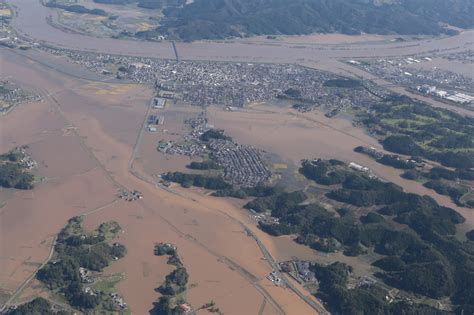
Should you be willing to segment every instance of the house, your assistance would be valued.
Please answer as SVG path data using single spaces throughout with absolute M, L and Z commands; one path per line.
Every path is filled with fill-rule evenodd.
M 182 303 L 184 304 L 180 304 L 179 307 L 184 313 L 190 313 L 192 310 L 191 306 L 186 303 Z

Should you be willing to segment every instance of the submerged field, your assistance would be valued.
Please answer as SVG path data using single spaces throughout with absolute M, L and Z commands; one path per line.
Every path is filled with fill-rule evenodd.
M 17 142 L 32 144 L 32 155 L 39 163 L 39 170 L 47 179 L 31 193 L 10 196 L 1 210 L 3 233 L 11 242 L 2 245 L 2 251 L 9 259 L 2 269 L 2 289 L 7 299 L 48 256 L 53 237 L 70 217 L 83 213 L 89 213 L 84 221 L 85 229 L 92 229 L 100 222 L 116 220 L 125 231 L 119 240 L 127 247 L 129 254 L 112 266 L 111 273 L 125 273 L 125 278 L 116 286 L 134 312 L 147 313 L 156 297 L 156 283 L 166 275 L 166 269 L 150 250 L 156 240 L 172 241 L 179 246 L 182 258 L 190 274 L 190 282 L 197 285 L 187 294 L 192 305 L 202 305 L 213 299 L 225 313 L 253 313 L 259 309 L 263 300 L 268 299 L 265 313 L 279 313 L 283 307 L 287 312 L 306 313 L 309 307 L 288 291 L 273 287 L 264 277 L 271 270 L 263 260 L 255 243 L 229 215 L 248 222 L 247 216 L 229 203 L 215 204 L 208 197 L 184 198 L 159 190 L 139 180 L 128 172 L 128 163 L 150 96 L 141 86 L 125 89 L 113 84 L 94 84 L 65 77 L 50 80 L 40 65 L 32 63 L 28 68 L 18 65 L 20 56 L 4 54 L 5 71 L 14 71 L 20 79 L 33 84 L 46 83 L 36 88 L 54 94 L 54 98 L 48 98 L 45 102 L 19 108 L 2 127 L 5 149 Z M 145 200 L 131 203 L 116 200 L 117 189 L 123 185 L 129 189 L 138 189 L 145 195 Z M 72 139 L 60 146 L 64 151 L 60 160 L 56 151 L 40 146 L 34 149 L 33 144 L 52 141 L 56 137 Z M 18 130 L 18 120 L 35 121 Z M 34 226 L 43 221 L 40 228 L 29 228 L 31 233 L 23 234 L 25 227 Z M 237 294 L 248 301 L 244 306 L 234 299 Z M 273 240 L 265 236 L 265 243 L 273 249 Z M 104 90 L 117 92 L 103 94 Z M 64 91 L 64 85 L 72 88 Z M 44 222 L 45 217 L 52 218 Z M 24 264 L 29 261 L 36 264 Z M 41 74 L 42 80 L 36 79 Z

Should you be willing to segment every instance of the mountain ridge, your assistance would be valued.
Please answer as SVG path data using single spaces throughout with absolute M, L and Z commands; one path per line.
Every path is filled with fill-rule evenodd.
M 426 35 L 455 34 L 456 30 L 450 29 L 447 25 L 465 29 L 474 27 L 474 0 L 469 0 L 195 0 L 193 3 L 178 7 L 174 6 L 164 9 L 165 16 L 160 27 L 154 30 L 140 33 L 141 37 L 152 37 L 158 33 L 167 34 L 170 38 L 188 41 L 203 39 L 220 39 L 261 35 L 300 35 L 314 33 L 340 33 L 354 35 L 362 33 L 377 34 Z

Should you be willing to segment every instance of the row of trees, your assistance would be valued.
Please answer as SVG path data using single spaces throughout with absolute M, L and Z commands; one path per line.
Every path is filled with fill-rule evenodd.
M 160 256 L 165 255 L 169 255 L 168 263 L 176 267 L 171 273 L 166 276 L 165 281 L 157 290 L 163 295 L 153 304 L 153 308 L 149 313 L 153 315 L 180 315 L 184 313 L 179 306 L 179 304 L 186 303 L 181 293 L 185 292 L 189 277 L 189 276 L 185 268 L 178 255 L 177 248 L 173 245 L 165 243 L 160 243 L 155 246 L 155 255 Z
M 107 16 L 107 12 L 101 9 L 89 9 L 81 5 L 74 4 L 70 5 L 66 5 L 61 3 L 56 2 L 56 0 L 53 0 L 47 3 L 46 2 L 46 6 L 53 8 L 57 8 L 70 12 L 84 14 L 88 14 L 102 16 Z
M 188 174 L 180 172 L 170 172 L 163 175 L 163 179 L 181 184 L 182 187 L 189 188 L 193 186 L 198 187 L 215 190 L 228 189 L 232 188 L 232 185 L 228 184 L 222 177 L 216 177 L 208 176 L 197 174 Z

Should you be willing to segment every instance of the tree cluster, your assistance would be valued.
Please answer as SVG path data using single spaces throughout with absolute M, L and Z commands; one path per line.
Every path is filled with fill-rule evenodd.
M 193 186 L 214 190 L 229 189 L 233 186 L 229 184 L 221 177 L 216 177 L 208 176 L 197 174 L 188 174 L 180 172 L 170 172 L 163 175 L 163 179 L 181 184 L 182 187 L 189 188 Z
M 209 129 L 200 136 L 200 140 L 203 141 L 207 142 L 212 139 L 216 139 L 232 141 L 232 138 L 228 136 L 225 135 L 223 130 L 211 129 Z
M 84 14 L 88 14 L 102 16 L 107 16 L 107 12 L 101 9 L 89 9 L 81 5 L 74 4 L 72 5 L 67 5 L 59 3 L 56 2 L 56 0 L 52 0 L 45 5 L 52 8 L 57 8 L 70 12 Z
M 112 260 L 122 258 L 126 252 L 125 246 L 117 243 L 109 245 L 103 235 L 88 235 L 82 230 L 80 218 L 76 217 L 69 220 L 68 225 L 59 233 L 55 248 L 55 252 L 56 258 L 39 270 L 36 276 L 39 281 L 43 282 L 50 290 L 59 290 L 70 304 L 72 306 L 82 310 L 91 310 L 98 306 L 103 300 L 103 294 L 100 292 L 94 295 L 87 293 L 83 290 L 82 280 L 79 271 L 80 267 L 99 272 L 109 265 Z
M 0 165 L 0 187 L 9 188 L 13 188 L 25 190 L 31 189 L 33 188 L 34 176 L 23 168 L 20 164 L 11 162 L 7 162 Z

